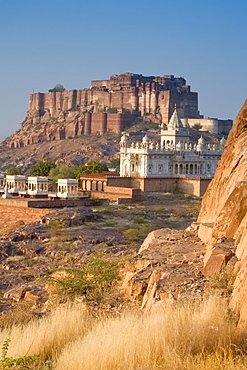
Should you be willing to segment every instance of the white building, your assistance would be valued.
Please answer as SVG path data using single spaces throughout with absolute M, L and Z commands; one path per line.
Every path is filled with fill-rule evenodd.
M 28 179 L 28 192 L 27 190 L 28 195 L 38 197 L 47 197 L 48 195 L 48 186 L 49 182 L 48 177 L 39 176 L 35 177 L 29 176 Z
M 153 144 L 147 136 L 143 137 L 142 142 L 132 143 L 125 134 L 122 136 L 120 144 L 120 176 L 125 177 L 155 178 L 160 177 L 165 177 L 208 178 L 212 178 L 215 172 L 219 160 L 224 149 L 225 139 L 223 138 L 218 145 L 214 144 L 205 144 L 204 140 L 201 136 L 197 144 L 191 144 L 188 126 L 184 127 L 178 115 L 176 108 L 166 128 L 161 124 L 160 143 Z
M 8 193 L 17 195 L 22 191 L 26 192 L 26 177 L 23 175 L 6 175 L 5 183 L 6 183 L 8 189 Z
M 60 198 L 73 198 L 78 197 L 78 180 L 74 179 L 58 179 L 57 188 L 57 196 Z

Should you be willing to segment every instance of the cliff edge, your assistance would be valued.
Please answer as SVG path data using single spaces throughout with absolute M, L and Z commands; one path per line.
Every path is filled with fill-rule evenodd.
M 247 199 L 247 100 L 246 100 L 237 117 L 226 143 L 225 150 L 219 163 L 214 178 L 210 184 L 203 198 L 202 205 L 198 219 L 199 227 L 198 235 L 207 245 L 207 250 L 204 260 L 204 274 L 210 275 L 216 272 L 225 264 L 234 259 L 235 272 L 237 273 L 230 305 L 234 309 L 240 312 L 240 318 L 239 325 L 246 326 L 247 322 L 247 300 L 246 296 L 247 288 Z

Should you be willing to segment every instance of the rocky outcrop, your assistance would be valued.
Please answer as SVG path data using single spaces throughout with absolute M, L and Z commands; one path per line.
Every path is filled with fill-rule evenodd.
M 237 117 L 234 125 L 230 133 L 225 146 L 225 150 L 218 165 L 214 178 L 210 184 L 203 199 L 201 210 L 197 221 L 201 223 L 199 231 L 199 236 L 205 241 L 215 241 L 220 237 L 232 238 L 236 233 L 246 212 L 247 178 L 247 100 L 244 104 Z
M 214 178 L 210 184 L 203 198 L 201 210 L 198 219 L 200 225 L 198 234 L 201 239 L 208 244 L 207 251 L 204 261 L 204 271 L 210 275 L 210 273 L 219 271 L 222 266 L 228 263 L 232 256 L 235 255 L 237 277 L 235 283 L 230 306 L 235 310 L 240 312 L 240 318 L 239 325 L 247 327 L 247 301 L 246 297 L 247 287 L 247 247 L 246 243 L 247 239 L 247 171 L 247 100 L 246 100 L 236 119 L 235 123 L 230 133 L 226 143 L 225 150 L 220 161 Z M 220 247 L 215 243 L 221 243 Z M 231 241 L 229 246 L 229 238 Z
M 185 231 L 168 229 L 161 229 L 151 232 L 144 241 L 137 255 L 127 263 L 122 271 L 125 277 L 122 284 L 122 292 L 127 299 L 141 303 L 141 308 L 145 310 L 155 309 L 156 306 L 164 305 L 180 298 L 192 299 L 199 298 L 203 296 L 206 279 L 202 273 L 202 260 L 205 249 L 204 244 L 200 241 L 196 235 L 196 227 L 191 227 Z

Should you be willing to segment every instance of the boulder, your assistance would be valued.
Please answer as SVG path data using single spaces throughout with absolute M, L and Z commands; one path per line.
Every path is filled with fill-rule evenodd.
M 74 209 L 64 208 L 64 209 L 51 213 L 48 214 L 41 217 L 41 224 L 45 224 L 56 223 L 60 224 L 65 227 L 68 227 L 79 226 L 85 223 L 86 222 L 92 222 L 99 218 L 100 217 L 98 214 L 87 208 L 78 208 Z
M 225 266 L 228 262 L 234 255 L 233 251 L 228 248 L 224 246 L 215 244 L 216 245 L 212 245 L 212 249 L 208 248 L 208 249 L 204 257 L 204 261 L 203 274 L 208 277 L 209 277 L 218 273 L 219 273 L 223 266 Z

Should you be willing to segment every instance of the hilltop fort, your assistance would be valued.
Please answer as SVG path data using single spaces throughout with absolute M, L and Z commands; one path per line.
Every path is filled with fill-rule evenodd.
M 6 142 L 10 148 L 17 148 L 50 140 L 60 140 L 87 134 L 96 133 L 103 134 L 107 132 L 120 133 L 134 120 L 136 114 L 140 114 L 145 121 L 168 124 L 175 106 L 181 119 L 191 126 L 196 123 L 200 124 L 202 128 L 216 134 L 223 132 L 228 133 L 232 125 L 232 120 L 226 120 L 210 119 L 204 120 L 198 109 L 198 93 L 192 91 L 184 78 L 171 75 L 166 75 L 162 77 L 149 76 L 147 77 L 140 74 L 126 73 L 118 75 L 112 75 L 109 80 L 91 80 L 91 87 L 81 90 L 63 91 L 44 93 L 35 93 L 30 95 L 29 109 L 19 131 L 9 137 Z

